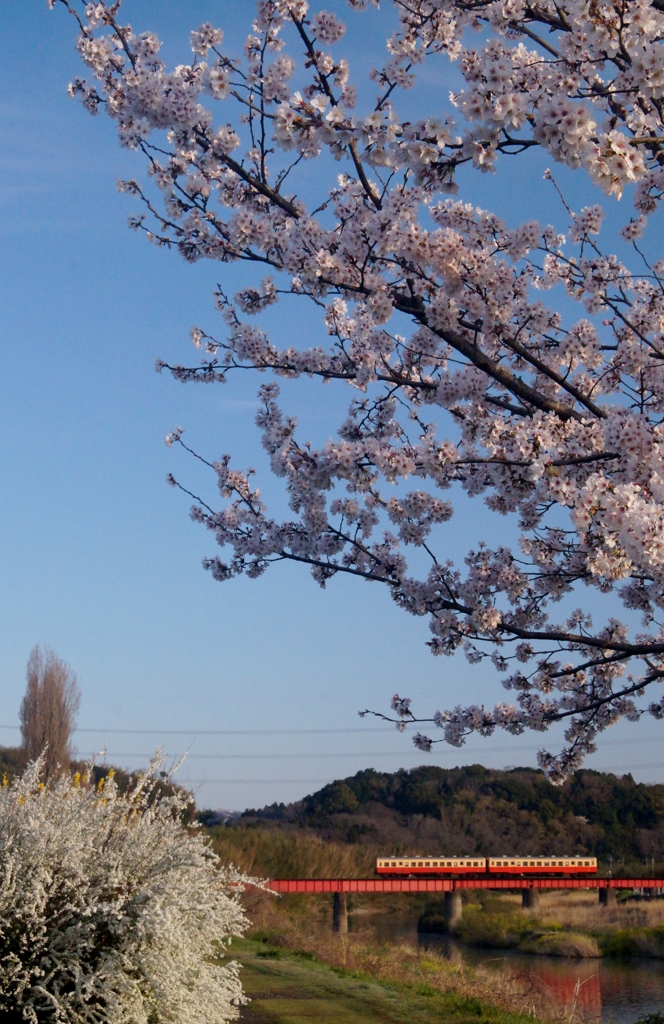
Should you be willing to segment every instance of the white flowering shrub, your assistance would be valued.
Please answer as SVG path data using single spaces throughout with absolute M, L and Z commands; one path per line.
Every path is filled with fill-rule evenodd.
M 464 652 L 471 663 L 493 663 L 510 698 L 487 708 L 471 704 L 417 719 L 406 697 L 393 698 L 396 724 L 430 720 L 457 746 L 469 732 L 543 730 L 565 721 L 567 748 L 557 757 L 541 750 L 540 763 L 557 782 L 580 765 L 601 731 L 622 717 L 664 716 L 664 426 L 664 259 L 641 248 L 664 196 L 664 0 L 348 0 L 349 23 L 302 0 L 259 0 L 243 52 L 227 53 L 222 30 L 207 23 L 191 34 L 192 59 L 170 70 L 161 58 L 159 38 L 123 23 L 119 4 L 50 0 L 77 18 L 79 51 L 94 80 L 75 79 L 69 90 L 93 113 L 103 109 L 116 121 L 120 143 L 145 155 L 148 180 L 121 184 L 145 209 L 130 222 L 157 245 L 176 249 L 188 261 L 204 259 L 246 267 L 246 284 L 234 295 L 216 294 L 221 326 L 191 331 L 202 361 L 165 367 L 179 380 L 223 383 L 240 371 L 268 372 L 291 381 L 305 375 L 351 391 L 336 434 L 318 446 L 303 440 L 273 381 L 262 386 L 257 422 L 273 473 L 285 483 L 292 513 L 284 522 L 271 516 L 249 474 L 231 467 L 229 454 L 211 464 L 224 504 L 197 501 L 192 513 L 224 550 L 204 563 L 217 579 L 260 576 L 272 562 L 291 560 L 308 565 L 320 586 L 341 572 L 385 585 L 402 608 L 429 621 L 433 654 Z M 607 203 L 628 194 L 635 215 L 625 212 L 615 238 L 605 239 L 602 205 L 561 202 L 556 227 L 533 221 L 514 226 L 458 197 L 460 170 L 510 174 L 509 163 L 537 150 L 575 173 Z M 481 539 L 461 557 L 444 538 L 459 493 L 483 498 L 491 514 L 512 516 L 518 549 Z M 284 348 L 259 317 L 277 302 L 309 310 L 309 327 Z M 363 41 L 378 23 L 388 33 L 384 64 L 368 66 Z M 433 740 L 417 733 L 415 743 L 428 750 Z M 352 66 L 343 47 L 354 37 Z M 421 91 L 406 106 L 405 89 Z M 306 165 L 321 157 L 316 174 Z
M 180 823 L 189 798 L 180 791 L 169 797 L 159 795 L 155 773 L 161 764 L 154 760 L 149 773 L 120 794 L 111 771 L 96 787 L 79 774 L 44 784 L 39 782 L 41 763 L 33 763 L 20 778 L 0 789 L 0 1020 L 89 1024 L 218 1024 L 236 1018 L 243 999 L 237 963 L 219 963 L 232 937 L 241 935 L 247 924 L 239 900 L 244 878 L 221 866 L 202 835 Z

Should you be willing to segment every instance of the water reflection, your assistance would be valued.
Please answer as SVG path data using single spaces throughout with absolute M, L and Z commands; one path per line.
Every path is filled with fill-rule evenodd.
M 528 979 L 536 989 L 546 994 L 561 1011 L 575 1005 L 585 1019 L 600 1024 L 631 1024 L 644 1014 L 664 1011 L 664 961 L 642 959 L 571 959 L 521 954 L 510 950 L 500 951 L 463 946 L 458 942 L 442 936 L 417 934 L 415 920 L 378 914 L 356 920 L 350 919 L 350 931 L 370 930 L 379 942 L 409 942 L 419 944 L 421 948 L 434 949 L 454 961 L 464 961 L 471 965 L 483 965 L 492 970 L 509 972 Z

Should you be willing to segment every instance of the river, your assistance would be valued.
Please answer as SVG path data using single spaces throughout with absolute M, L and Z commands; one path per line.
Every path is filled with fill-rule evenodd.
M 568 1009 L 575 1004 L 585 1020 L 603 1024 L 632 1024 L 645 1014 L 664 1011 L 664 962 L 659 960 L 606 958 L 600 959 L 573 959 L 528 955 L 509 950 L 495 950 L 470 947 L 443 936 L 417 934 L 416 920 L 390 915 L 378 914 L 356 920 L 350 917 L 350 931 L 371 928 L 377 941 L 390 942 L 408 941 L 424 948 L 431 948 L 455 961 L 462 959 L 470 965 L 484 965 L 489 969 L 528 977 L 536 988 L 547 993 L 560 1009 Z

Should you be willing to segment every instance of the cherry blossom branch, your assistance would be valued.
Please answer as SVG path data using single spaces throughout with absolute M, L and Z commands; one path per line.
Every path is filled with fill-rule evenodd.
M 124 185 L 146 211 L 131 221 L 155 245 L 174 248 L 186 259 L 265 268 L 263 281 L 249 271 L 236 296 L 215 295 L 223 331 L 191 330 L 200 365 L 157 364 L 179 380 L 226 384 L 237 369 L 295 381 L 303 375 L 349 390 L 348 412 L 320 445 L 299 441 L 297 421 L 282 408 L 276 383 L 261 387 L 256 421 L 269 469 L 287 493 L 290 520 L 273 520 L 248 474 L 231 467 L 230 455 L 206 464 L 221 492 L 221 508 L 168 478 L 196 501 L 191 516 L 209 530 L 221 552 L 204 563 L 217 579 L 261 575 L 274 561 L 306 564 L 321 587 L 339 572 L 385 585 L 398 607 L 428 620 L 432 654 L 463 654 L 473 666 L 491 662 L 514 699 L 487 712 L 477 705 L 436 713 L 447 742 L 502 727 L 515 734 L 565 719 L 567 747 L 557 757 L 540 751 L 540 763 L 555 782 L 577 768 L 608 724 L 643 714 L 634 699 L 664 673 L 664 363 L 664 258 L 628 264 L 664 195 L 663 4 L 521 3 L 505 0 L 395 0 L 379 17 L 396 17 L 382 67 L 365 68 L 380 94 L 363 108 L 339 47 L 346 28 L 335 13 L 312 10 L 306 0 L 261 0 L 241 58 L 223 53 L 223 31 L 207 23 L 191 33 L 192 61 L 170 70 L 159 54 L 159 39 L 121 24 L 116 6 L 82 3 L 80 15 L 64 0 L 80 26 L 78 49 L 95 82 L 76 79 L 70 90 L 91 113 L 103 109 L 115 122 L 121 144 L 145 155 L 150 185 Z M 589 181 L 610 201 L 630 189 L 635 208 L 618 246 L 599 244 L 603 212 L 599 203 L 578 210 L 560 191 L 562 224 L 509 226 L 494 214 L 457 199 L 456 167 L 492 172 L 536 146 Z M 445 533 L 460 493 L 512 522 L 518 551 L 481 540 L 461 555 Z M 399 115 L 399 89 L 416 88 L 423 64 L 431 81 L 446 55 L 457 62 L 462 81 L 446 111 L 423 90 L 420 119 Z M 276 342 L 289 320 L 287 308 L 271 330 L 260 316 L 274 304 L 304 302 L 305 329 L 296 341 Z M 550 611 L 582 589 L 599 622 L 580 609 L 555 622 Z M 399 721 L 416 721 L 405 698 L 395 709 Z M 647 667 L 641 681 L 628 675 L 638 661 Z M 647 710 L 664 719 L 664 701 Z M 363 53 L 357 51 L 354 72 L 361 74 Z M 320 157 L 319 175 L 305 170 Z

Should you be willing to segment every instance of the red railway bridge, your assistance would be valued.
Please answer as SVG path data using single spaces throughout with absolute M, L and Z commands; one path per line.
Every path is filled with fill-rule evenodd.
M 664 891 L 664 878 L 601 878 L 596 876 L 577 878 L 544 876 L 521 878 L 426 878 L 420 877 L 412 878 L 280 879 L 269 880 L 268 887 L 275 892 L 283 894 L 334 894 L 334 931 L 347 933 L 347 895 L 358 893 L 441 893 L 444 897 L 444 919 L 448 931 L 453 933 L 462 917 L 461 890 L 482 890 L 521 892 L 523 908 L 537 909 L 540 890 L 597 890 L 600 905 L 609 905 L 616 902 L 617 890 L 639 890 L 645 895 L 652 896 Z

